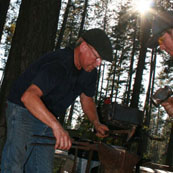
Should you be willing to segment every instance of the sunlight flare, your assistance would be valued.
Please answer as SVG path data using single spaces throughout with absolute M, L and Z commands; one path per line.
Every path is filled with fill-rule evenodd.
M 152 1 L 153 0 L 134 0 L 134 6 L 135 10 L 136 10 L 143 14 L 150 10 L 151 9 Z

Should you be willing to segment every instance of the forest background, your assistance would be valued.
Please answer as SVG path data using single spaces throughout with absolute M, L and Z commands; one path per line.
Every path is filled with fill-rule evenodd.
M 172 63 L 168 55 L 158 49 L 147 49 L 146 43 L 151 33 L 151 22 L 153 17 L 153 13 L 159 12 L 161 10 L 169 10 L 173 9 L 173 2 L 169 0 L 155 0 L 152 4 L 152 10 L 142 14 L 135 8 L 133 0 L 94 0 L 36 0 L 18 0 L 14 1 L 6 0 L 0 0 L 0 35 L 1 41 L 0 45 L 1 71 L 2 73 L 0 93 L 0 154 L 3 147 L 6 135 L 5 110 L 5 103 L 10 88 L 13 82 L 26 68 L 31 63 L 45 53 L 59 48 L 63 48 L 75 41 L 84 30 L 96 27 L 104 30 L 109 36 L 113 45 L 113 49 L 114 59 L 113 63 L 104 62 L 98 70 L 98 76 L 97 89 L 95 97 L 96 105 L 105 98 L 110 96 L 112 101 L 144 111 L 144 120 L 142 129 L 144 133 L 142 145 L 141 152 L 144 158 L 149 158 L 154 162 L 173 166 L 173 122 L 161 107 L 157 108 L 152 104 L 150 99 L 154 92 L 159 88 L 167 85 L 173 88 L 172 78 L 173 72 Z M 78 98 L 73 105 L 67 111 L 65 117 L 62 116 L 60 121 L 72 128 L 79 128 L 81 122 L 85 120 Z

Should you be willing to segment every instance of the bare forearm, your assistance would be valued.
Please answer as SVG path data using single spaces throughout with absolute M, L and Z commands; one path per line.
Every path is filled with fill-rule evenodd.
M 36 85 L 32 84 L 24 93 L 22 97 L 21 96 L 21 100 L 25 106 L 32 114 L 34 116 L 38 119 L 40 120 L 51 128 L 52 128 L 52 131 L 56 139 L 55 148 L 55 149 L 57 148 L 65 150 L 68 150 L 71 146 L 72 143 L 67 131 L 65 131 L 61 125 L 52 113 L 48 110 L 44 104 L 41 99 L 41 97 L 43 94 L 42 90 L 38 87 Z
M 92 103 L 88 103 L 84 105 L 83 106 L 83 110 L 85 114 L 86 114 L 88 118 L 93 124 L 97 122 L 99 122 L 99 120 L 96 109 L 95 104 L 96 103 L 94 103 L 90 102 Z
M 97 113 L 96 107 L 94 102 L 92 98 L 86 97 L 82 95 L 81 98 L 82 107 L 84 112 L 87 116 L 90 121 L 94 124 L 99 122 L 99 119 Z
M 106 131 L 109 131 L 108 127 L 100 123 L 97 113 L 95 104 L 92 98 L 90 97 L 88 97 L 84 94 L 81 95 L 81 99 L 82 107 L 84 112 L 88 117 L 89 119 L 93 124 L 97 132 L 96 136 L 97 135 L 99 137 L 106 137 L 107 135 L 106 136 Z
M 47 125 L 53 129 L 56 125 L 57 128 L 57 124 L 59 126 L 61 126 L 60 124 L 55 117 L 46 107 L 42 101 L 39 96 L 32 94 L 27 94 L 23 96 L 22 99 L 21 99 L 26 108 L 38 119 L 40 120 Z

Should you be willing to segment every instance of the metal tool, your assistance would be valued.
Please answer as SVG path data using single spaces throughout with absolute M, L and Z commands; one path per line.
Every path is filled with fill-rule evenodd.
M 151 96 L 151 99 L 154 105 L 158 107 L 161 103 L 165 101 L 173 94 L 171 88 L 168 86 L 163 87 L 165 88 L 161 88 L 157 90 L 153 96 L 152 98 Z
M 75 141 L 73 138 L 72 140 L 72 147 L 70 148 L 75 148 L 87 150 L 92 150 L 90 149 L 95 150 L 97 150 L 96 142 L 93 144 L 92 144 L 88 142 L 83 142 Z M 42 143 L 40 142 L 32 143 L 32 145 L 41 145 L 50 146 L 55 145 L 55 139 L 56 141 L 55 137 L 45 136 L 37 135 L 33 135 L 33 137 L 41 138 L 44 139 L 48 139 L 52 141 L 52 143 Z
M 127 134 L 127 138 L 126 141 L 128 142 L 134 134 L 136 130 L 136 127 L 138 126 L 134 125 L 131 127 L 133 128 L 121 130 L 110 130 L 106 132 L 106 135 L 112 136 L 116 136 L 118 134 Z

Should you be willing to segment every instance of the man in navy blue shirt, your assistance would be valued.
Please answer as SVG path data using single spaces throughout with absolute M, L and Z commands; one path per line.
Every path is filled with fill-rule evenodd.
M 76 42 L 76 46 L 73 50 L 69 48 L 65 49 L 61 49 L 54 52 L 49 53 L 38 60 L 29 67 L 19 78 L 14 84 L 8 98 L 8 106 L 6 114 L 7 122 L 7 140 L 3 151 L 2 164 L 2 173 L 51 173 L 52 169 L 54 153 L 54 149 L 59 149 L 66 150 L 70 149 L 72 142 L 67 131 L 63 129 L 57 118 L 63 114 L 70 104 L 71 105 L 77 96 L 80 96 L 81 104 L 84 112 L 94 126 L 97 132 L 97 136 L 101 137 L 105 137 L 108 130 L 107 126 L 100 123 L 97 114 L 95 104 L 92 97 L 94 96 L 97 76 L 96 66 L 97 67 L 101 65 L 102 59 L 112 62 L 112 47 L 110 41 L 105 32 L 99 29 L 91 29 L 82 34 L 78 41 Z M 45 138 L 41 138 L 38 136 L 44 136 L 55 137 L 55 146 L 43 144 L 50 143 L 50 140 Z M 32 145 L 34 143 L 43 143 L 39 146 Z

